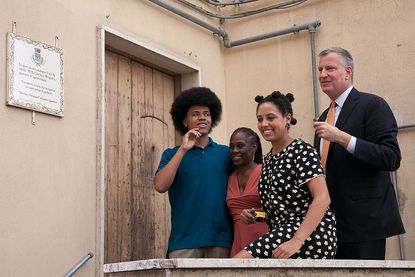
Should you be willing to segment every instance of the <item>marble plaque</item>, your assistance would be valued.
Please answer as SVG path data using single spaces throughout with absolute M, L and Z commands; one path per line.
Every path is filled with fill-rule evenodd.
M 63 58 L 63 50 L 13 33 L 8 33 L 7 38 L 7 82 L 8 80 L 7 89 L 7 104 L 18 107 L 32 110 L 57 116 L 63 117 L 64 113 L 64 91 Z

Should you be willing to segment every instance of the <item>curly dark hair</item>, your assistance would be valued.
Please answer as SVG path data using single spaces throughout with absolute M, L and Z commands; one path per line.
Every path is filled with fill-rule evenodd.
M 284 116 L 288 114 L 291 114 L 291 119 L 290 124 L 295 125 L 297 122 L 297 118 L 296 120 L 293 116 L 293 111 L 291 103 L 292 102 L 294 101 L 294 97 L 292 93 L 288 93 L 285 95 L 278 91 L 275 91 L 265 97 L 259 95 L 255 97 L 255 101 L 258 103 L 256 111 L 258 111 L 259 106 L 264 103 L 267 102 L 274 104 Z
M 171 107 L 170 113 L 172 117 L 175 128 L 182 136 L 189 130 L 184 126 L 183 121 L 186 118 L 188 110 L 193 106 L 198 105 L 208 107 L 210 112 L 212 122 L 211 125 L 211 129 L 216 126 L 217 126 L 221 119 L 222 110 L 222 106 L 221 102 L 214 92 L 212 92 L 209 88 L 203 87 L 195 87 L 185 90 L 179 95 L 175 99 Z
M 260 139 L 257 133 L 251 129 L 246 127 L 241 127 L 239 128 L 238 128 L 233 132 L 231 136 L 232 136 L 235 134 L 240 132 L 245 134 L 250 140 L 251 143 L 257 146 L 256 153 L 255 151 L 254 158 L 254 162 L 258 164 L 262 164 L 263 162 L 262 147 Z

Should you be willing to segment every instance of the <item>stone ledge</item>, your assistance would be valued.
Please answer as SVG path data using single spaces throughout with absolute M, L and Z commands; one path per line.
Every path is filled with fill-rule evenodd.
M 415 276 L 415 261 L 385 260 L 381 261 L 369 260 L 315 260 L 289 259 L 285 260 L 269 259 L 152 259 L 148 260 L 141 260 L 108 264 L 104 264 L 104 273 L 113 273 L 130 272 L 172 269 L 213 269 L 216 271 L 222 269 L 268 269 L 272 268 L 279 269 L 320 269 L 324 270 L 331 269 L 374 269 L 379 270 L 386 269 L 400 269 L 412 272 L 410 276 Z

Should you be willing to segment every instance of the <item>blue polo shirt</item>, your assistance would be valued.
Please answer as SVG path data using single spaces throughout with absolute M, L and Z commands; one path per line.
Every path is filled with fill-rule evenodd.
M 230 248 L 232 243 L 232 221 L 229 214 L 226 203 L 227 180 L 231 162 L 229 155 L 229 148 L 224 145 L 219 145 L 209 138 L 209 143 L 204 149 L 195 146 L 186 153 L 179 166 L 174 180 L 172 185 L 168 191 L 171 208 L 171 223 L 172 227 L 169 240 L 168 252 L 181 249 L 190 249 L 204 247 L 221 247 Z M 157 171 L 161 170 L 172 158 L 179 148 L 179 146 L 165 150 L 162 155 L 160 164 Z

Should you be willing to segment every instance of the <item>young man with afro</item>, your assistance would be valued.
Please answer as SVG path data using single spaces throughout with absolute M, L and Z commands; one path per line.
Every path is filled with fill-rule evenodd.
M 168 258 L 224 258 L 229 257 L 229 252 L 232 242 L 232 224 L 226 204 L 227 179 L 231 168 L 231 161 L 229 155 L 229 150 L 227 146 L 218 144 L 208 136 L 213 127 L 217 126 L 221 118 L 222 108 L 221 103 L 216 94 L 206 87 L 195 87 L 184 91 L 175 99 L 170 111 L 175 128 L 183 136 L 181 144 L 173 148 L 169 148 L 164 151 L 154 180 L 154 188 L 161 193 L 168 191 L 171 208 L 171 220 L 172 226 L 168 246 Z

